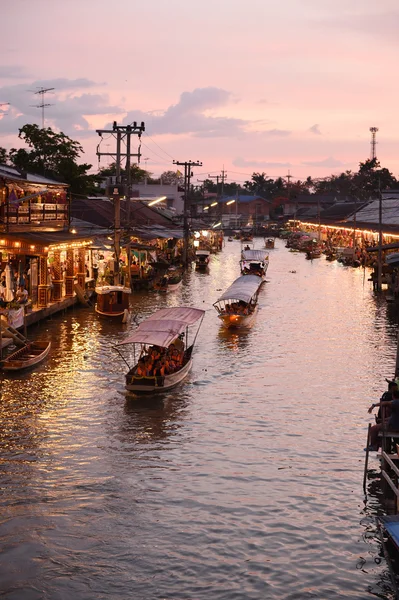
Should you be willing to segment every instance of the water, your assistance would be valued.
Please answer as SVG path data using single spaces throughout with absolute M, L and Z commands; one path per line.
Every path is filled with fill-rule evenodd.
M 282 239 L 270 253 L 269 277 L 260 294 L 260 309 L 254 329 L 240 334 L 222 331 L 212 304 L 239 274 L 240 242 L 227 243 L 223 252 L 212 258 L 209 274 L 189 272 L 181 289 L 168 295 L 144 294 L 134 297 L 139 320 L 161 307 L 182 304 L 207 309 L 195 351 L 193 369 L 186 383 L 161 399 L 127 400 L 123 393 L 125 366 L 112 347 L 126 336 L 129 327 L 99 320 L 91 310 L 77 308 L 31 329 L 31 336 L 52 338 L 51 357 L 32 373 L 1 380 L 0 429 L 0 533 L 1 539 L 0 592 L 8 600 L 133 599 L 153 600 L 316 599 L 392 597 L 385 563 L 377 564 L 380 552 L 372 517 L 382 511 L 376 483 L 371 476 L 366 499 L 361 488 L 369 404 L 378 399 L 395 367 L 397 319 L 394 308 L 372 294 L 367 273 L 320 259 L 312 262 L 287 250 Z M 371 464 L 377 473 L 378 463 L 373 457 Z

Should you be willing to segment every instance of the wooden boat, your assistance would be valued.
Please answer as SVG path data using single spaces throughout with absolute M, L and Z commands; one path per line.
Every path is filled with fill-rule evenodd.
M 308 250 L 306 253 L 306 259 L 311 260 L 315 259 L 316 258 L 320 258 L 322 253 L 321 249 L 315 248 L 316 249 Z
M 168 269 L 168 291 L 173 291 L 179 288 L 182 282 L 182 280 L 183 276 L 181 271 L 175 268 L 172 267 Z
M 98 285 L 95 289 L 97 296 L 97 302 L 95 308 L 96 313 L 101 317 L 108 317 L 125 322 L 127 321 L 129 313 L 129 301 L 131 293 L 131 289 L 120 285 Z
M 182 307 L 174 307 L 159 310 L 142 322 L 134 332 L 115 348 L 130 369 L 126 375 L 125 389 L 130 393 L 138 394 L 164 392 L 174 387 L 186 378 L 192 366 L 192 354 L 197 335 L 206 311 L 196 308 Z M 177 350 L 180 355 L 180 359 L 173 371 L 163 375 L 158 374 L 143 376 L 138 374 L 138 368 L 149 355 L 151 350 L 158 353 L 160 362 L 171 353 L 172 349 Z M 127 347 L 133 348 L 133 366 L 130 365 L 130 361 L 125 358 L 123 351 Z M 193 336 L 193 341 L 188 339 L 191 332 Z
M 218 317 L 226 329 L 235 329 L 248 328 L 253 325 L 258 309 L 258 296 L 260 287 L 264 282 L 261 277 L 254 275 L 243 275 L 237 279 L 233 283 L 218 299 L 213 305 L 218 313 Z
M 208 250 L 196 250 L 195 260 L 196 264 L 196 269 L 201 270 L 205 269 L 208 267 L 210 259 L 210 251 Z
M 233 241 L 233 237 L 229 236 L 228 238 L 228 242 L 232 242 Z
M 265 278 L 269 262 L 268 254 L 265 253 L 264 250 L 247 250 L 243 249 L 241 253 L 240 270 L 243 275 L 256 275 L 260 277 Z
M 269 238 L 265 239 L 265 248 L 270 249 L 274 249 L 275 245 L 275 239 L 273 238 Z
M 0 364 L 2 369 L 6 371 L 19 371 L 25 369 L 34 367 L 45 359 L 49 353 L 51 346 L 51 342 L 43 341 L 37 341 L 35 342 L 30 342 L 12 353 L 3 360 Z

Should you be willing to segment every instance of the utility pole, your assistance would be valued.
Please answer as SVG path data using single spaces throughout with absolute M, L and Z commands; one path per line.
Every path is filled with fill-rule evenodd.
M 205 198 L 205 188 L 204 184 L 206 180 L 198 180 L 197 178 L 197 182 L 201 184 L 202 192 L 202 214 L 203 212 L 204 214 Z M 203 214 L 202 215 L 203 218 Z
M 194 162 L 190 160 L 190 161 L 181 162 L 173 160 L 173 164 L 180 166 L 184 166 L 184 198 L 183 221 L 184 236 L 183 245 L 183 264 L 187 269 L 188 263 L 188 253 L 189 231 L 188 215 L 189 201 L 190 181 L 193 174 L 190 168 L 197 166 L 202 166 L 202 162 L 198 161 Z
M 213 176 L 209 174 L 207 179 L 216 179 L 216 191 L 218 195 L 219 185 L 219 179 L 221 182 L 221 192 L 220 196 L 222 197 L 224 192 L 224 182 L 227 177 L 227 172 L 224 171 L 224 166 L 220 175 Z
M 216 191 L 218 197 L 219 195 L 219 181 L 221 181 L 221 189 L 220 198 L 224 197 L 223 196 L 224 190 L 224 182 L 227 177 L 227 173 L 224 170 L 224 165 L 222 171 L 220 175 L 213 176 L 209 174 L 208 173 L 208 178 L 211 179 L 216 179 Z M 219 204 L 218 209 L 219 214 L 218 216 L 222 217 L 222 211 L 220 206 Z
M 287 191 L 288 205 L 289 205 L 291 197 L 291 188 L 290 181 L 292 177 L 291 173 L 290 175 L 290 170 L 288 170 L 288 174 L 286 175 L 287 181 Z M 295 206 L 294 219 L 294 229 L 296 226 L 296 220 L 297 206 L 297 202 Z
M 379 229 L 378 234 L 379 232 L 378 253 L 378 266 L 377 287 L 377 291 L 380 292 L 382 291 L 382 243 L 383 239 L 382 230 L 382 194 L 380 184 L 380 180 L 379 182 L 378 194 L 379 198 Z
M 130 200 L 131 188 L 130 160 L 132 156 L 138 157 L 138 163 L 140 160 L 140 147 L 137 154 L 131 154 L 131 135 L 137 135 L 140 140 L 143 131 L 145 131 L 145 125 L 143 121 L 139 126 L 135 121 L 132 125 L 122 126 L 118 126 L 116 121 L 114 121 L 112 130 L 95 130 L 101 138 L 105 134 L 111 134 L 116 141 L 116 152 L 103 152 L 99 151 L 100 143 L 97 147 L 97 157 L 110 156 L 115 157 L 116 171 L 116 182 L 113 190 L 114 212 L 114 239 L 115 261 L 114 276 L 115 284 L 119 285 L 119 268 L 120 246 L 121 233 L 120 212 L 120 200 L 122 192 L 125 191 L 126 203 L 126 222 L 129 227 L 130 223 Z M 121 179 L 121 162 L 122 157 L 126 158 L 125 168 L 127 177 L 123 186 Z M 121 152 L 121 147 L 123 141 L 126 146 L 126 152 Z
M 44 101 L 44 97 L 46 93 L 54 90 L 56 88 L 45 88 L 41 87 L 38 91 L 34 92 L 36 96 L 37 95 L 40 95 L 41 99 L 40 104 L 34 106 L 37 108 L 41 108 L 42 110 L 42 129 L 44 129 L 44 124 L 45 120 L 44 115 L 44 108 L 47 107 L 51 106 L 54 104 L 46 103 Z
M 131 153 L 131 135 L 137 135 L 140 141 L 142 133 L 145 131 L 145 124 L 143 121 L 139 126 L 136 121 L 132 124 L 124 126 L 120 126 L 114 121 L 112 130 L 96 130 L 99 136 L 103 137 L 103 134 L 110 134 L 116 139 L 116 152 L 100 152 L 100 143 L 97 147 L 97 155 L 100 159 L 101 156 L 108 156 L 115 157 L 116 169 L 116 185 L 122 185 L 121 176 L 121 162 L 122 158 L 126 158 L 125 168 L 126 176 L 124 190 L 126 198 L 126 222 L 128 226 L 130 222 L 130 207 L 131 185 L 131 172 L 130 170 L 132 157 L 137 157 L 139 165 L 141 156 L 140 145 L 137 153 Z M 126 147 L 126 151 L 121 153 L 121 146 L 123 142 Z

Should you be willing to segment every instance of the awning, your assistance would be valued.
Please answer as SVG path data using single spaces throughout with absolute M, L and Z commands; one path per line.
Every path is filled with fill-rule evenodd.
M 399 252 L 395 252 L 387 255 L 386 254 L 385 261 L 388 265 L 399 265 Z
M 139 325 L 133 334 L 127 337 L 120 345 L 139 343 L 145 344 L 156 345 L 162 347 L 167 347 L 176 339 L 178 335 L 184 331 L 187 326 L 193 325 L 206 314 L 204 310 L 186 307 L 174 307 L 162 309 L 156 312 Z
M 395 242 L 390 244 L 381 245 L 381 250 L 386 251 L 384 250 L 395 249 L 399 249 L 399 242 Z M 379 247 L 378 245 L 376 246 L 368 247 L 366 250 L 368 253 L 377 252 L 379 251 Z
M 240 300 L 248 303 L 256 293 L 263 281 L 261 277 L 248 274 L 250 275 L 244 275 L 235 280 L 233 283 L 213 305 L 223 300 Z
M 242 253 L 242 259 L 248 261 L 252 261 L 263 262 L 268 261 L 268 254 L 266 253 L 262 250 L 243 250 Z

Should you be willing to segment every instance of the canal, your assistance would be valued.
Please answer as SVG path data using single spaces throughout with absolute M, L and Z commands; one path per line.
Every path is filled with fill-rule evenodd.
M 1 541 L 0 596 L 8 600 L 132 599 L 213 600 L 392 598 L 388 575 L 373 524 L 373 516 L 382 511 L 372 473 L 365 499 L 362 483 L 368 407 L 386 388 L 385 377 L 393 376 L 396 351 L 397 316 L 393 307 L 372 293 L 367 272 L 289 252 L 281 239 L 271 251 L 267 281 L 260 294 L 260 309 L 254 329 L 240 334 L 221 331 L 212 303 L 239 274 L 240 242 L 233 241 L 212 258 L 209 273 L 188 272 L 180 290 L 166 295 L 151 293 L 134 296 L 134 310 L 139 321 L 160 307 L 179 305 L 195 306 L 207 310 L 197 341 L 193 369 L 187 382 L 161 399 L 128 400 L 123 393 L 125 366 L 113 348 L 132 327 L 99 320 L 92 309 L 76 308 L 30 329 L 30 336 L 52 339 L 51 357 L 37 369 L 22 376 L 1 378 L 0 417 L 0 535 Z M 371 467 L 378 473 L 378 460 L 371 458 Z

